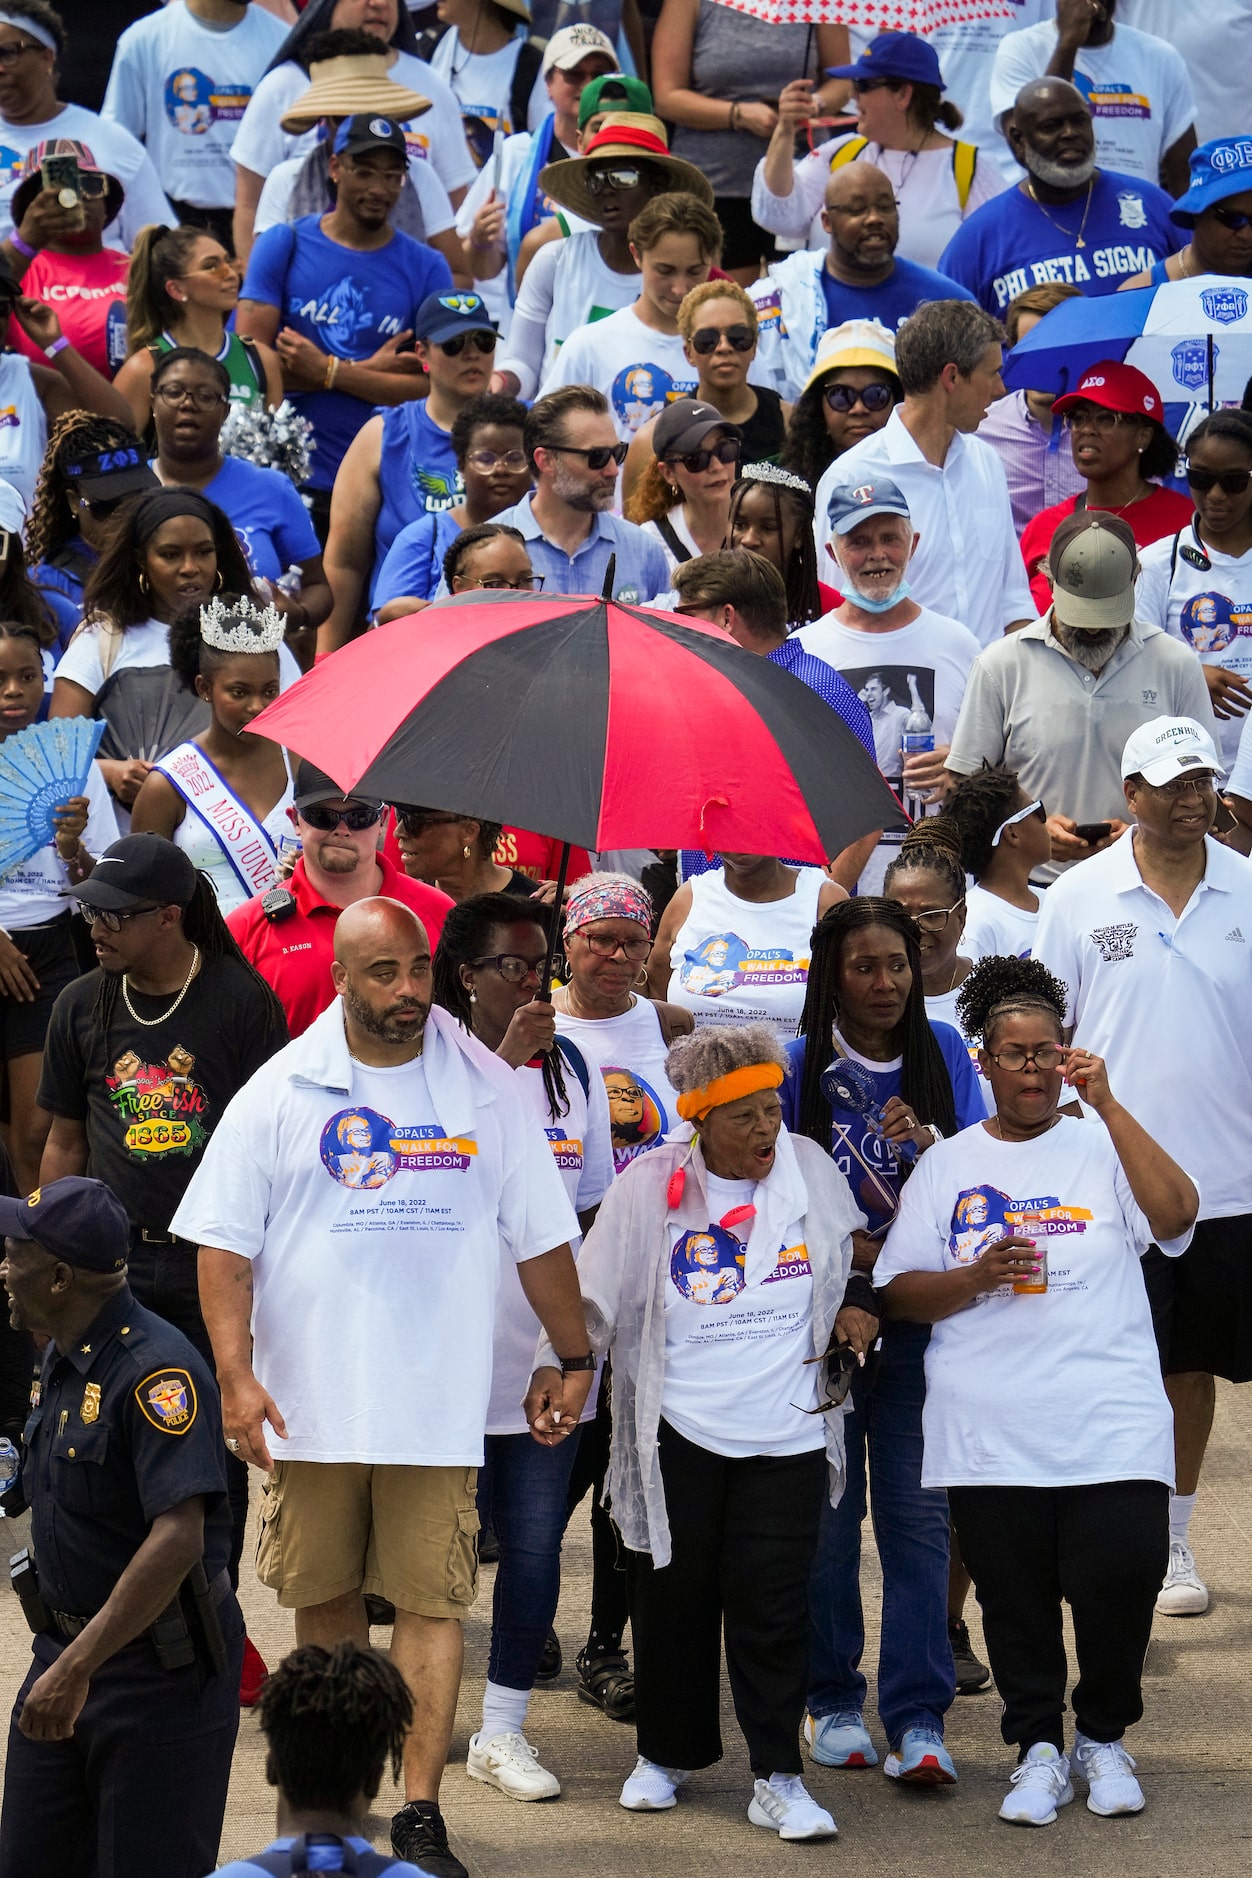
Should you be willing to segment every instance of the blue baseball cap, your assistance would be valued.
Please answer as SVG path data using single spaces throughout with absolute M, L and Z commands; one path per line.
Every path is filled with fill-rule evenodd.
M 0 1197 L 0 1234 L 15 1239 L 33 1240 L 54 1257 L 78 1269 L 111 1275 L 123 1271 L 128 1261 L 130 1226 L 128 1215 L 110 1188 L 97 1179 L 68 1175 L 36 1189 L 26 1198 Z
M 403 128 L 395 121 L 377 114 L 361 113 L 344 119 L 335 134 L 332 147 L 335 155 L 352 155 L 380 149 L 389 149 L 398 153 L 403 164 L 407 165 L 408 153 Z
M 875 36 L 855 63 L 827 69 L 827 76 L 857 80 L 890 80 L 930 85 L 942 92 L 945 88 L 938 57 L 932 45 L 917 35 L 905 32 L 884 32 Z
M 832 531 L 840 536 L 848 534 L 861 522 L 873 516 L 887 514 L 897 515 L 911 521 L 911 516 L 905 497 L 894 483 L 886 479 L 854 485 L 838 485 L 832 489 L 828 504 L 828 519 Z
M 1192 152 L 1189 160 L 1190 176 L 1188 189 L 1169 212 L 1169 219 L 1182 227 L 1191 227 L 1202 212 L 1216 203 L 1232 195 L 1252 191 L 1252 136 L 1213 139 Z
M 474 293 L 450 291 L 428 295 L 419 308 L 413 323 L 414 338 L 427 342 L 441 343 L 470 331 L 495 331 L 494 323 L 481 297 Z

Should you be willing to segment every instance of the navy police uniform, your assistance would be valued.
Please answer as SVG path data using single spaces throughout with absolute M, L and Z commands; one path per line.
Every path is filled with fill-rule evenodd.
M 201 1878 L 216 1862 L 236 1732 L 244 1624 L 226 1573 L 230 1536 L 222 1426 L 216 1381 L 185 1336 L 142 1306 L 126 1286 L 109 1299 L 85 1333 L 65 1350 L 49 1343 L 26 1427 L 22 1485 L 30 1507 L 38 1590 L 52 1623 L 33 1638 L 33 1659 L 11 1714 L 0 1829 L 0 1878 Z M 186 1667 L 166 1670 L 147 1631 L 99 1666 L 69 1741 L 35 1741 L 22 1734 L 17 1722 L 30 1689 L 86 1621 L 102 1608 L 157 1517 L 200 1495 L 204 1501 L 204 1570 L 226 1648 L 226 1667 L 212 1673 L 203 1647 Z

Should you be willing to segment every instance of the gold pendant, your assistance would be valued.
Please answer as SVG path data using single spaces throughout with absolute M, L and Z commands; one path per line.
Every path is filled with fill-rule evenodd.
M 1076 240 L 1076 247 L 1079 249 L 1083 249 L 1086 245 L 1085 241 L 1081 235 L 1079 235 Z

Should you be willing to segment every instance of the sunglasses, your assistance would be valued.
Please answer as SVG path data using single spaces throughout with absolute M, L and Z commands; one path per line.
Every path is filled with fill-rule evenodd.
M 466 461 L 481 473 L 487 475 L 499 468 L 511 473 L 519 473 L 527 467 L 527 457 L 523 450 L 518 449 L 499 454 L 486 450 L 469 452 Z
M 542 972 L 544 959 L 530 960 L 519 955 L 505 954 L 484 956 L 470 960 L 468 964 L 474 969 L 492 967 L 507 984 L 520 985 L 529 976 L 539 977 Z
M 670 464 L 681 464 L 690 474 L 701 474 L 715 462 L 722 465 L 730 465 L 739 463 L 742 451 L 741 440 L 728 438 L 715 446 L 700 449 L 682 456 L 664 458 Z
M 481 355 L 488 355 L 494 352 L 497 344 L 497 334 L 493 331 L 477 329 L 470 332 L 457 335 L 448 340 L 433 342 L 442 353 L 449 357 L 458 357 L 468 344 Z
M 1252 480 L 1252 470 L 1245 469 L 1222 472 L 1214 472 L 1195 467 L 1187 463 L 1185 470 L 1186 480 L 1191 488 L 1199 494 L 1207 494 L 1218 486 L 1225 495 L 1236 496 L 1246 493 Z
M 575 454 L 585 458 L 589 469 L 593 471 L 603 471 L 611 461 L 619 467 L 624 463 L 628 450 L 628 444 L 619 441 L 612 446 L 599 446 L 588 449 L 571 446 L 547 446 L 555 454 Z
M 855 1350 L 847 1344 L 834 1346 L 825 1356 L 805 1359 L 805 1366 L 817 1362 L 825 1362 L 827 1366 L 827 1399 L 816 1408 L 800 1411 L 812 1415 L 821 1414 L 842 1406 L 846 1400 L 856 1373 L 862 1366 Z
M 416 837 L 431 828 L 442 825 L 450 825 L 466 819 L 463 815 L 418 809 L 406 810 L 402 808 L 396 808 L 401 832 L 411 837 Z
M 1002 835 L 1010 827 L 1033 817 L 1046 824 L 1047 812 L 1041 800 L 1035 800 L 1006 819 L 996 830 L 991 843 L 992 848 L 997 846 Z
M 894 392 L 888 385 L 872 384 L 860 390 L 845 384 L 835 383 L 825 387 L 822 395 L 825 403 L 831 410 L 844 414 L 848 413 L 859 403 L 867 412 L 878 413 L 890 408 L 895 402 Z
M 1214 217 L 1224 227 L 1233 232 L 1240 232 L 1252 225 L 1252 215 L 1242 212 L 1215 205 L 1211 211 Z
M 584 183 L 589 194 L 594 197 L 607 192 L 627 192 L 639 187 L 643 179 L 643 171 L 637 166 L 614 166 L 604 168 L 592 168 L 587 171 Z
M 853 90 L 859 97 L 880 89 L 898 89 L 903 81 L 884 78 L 860 79 L 853 80 Z
M 106 520 L 114 514 L 126 498 L 122 497 L 108 498 L 89 498 L 79 492 L 79 504 L 99 520 Z
M 125 923 L 137 918 L 161 911 L 161 907 L 157 905 L 139 906 L 123 910 L 101 909 L 80 901 L 76 903 L 78 912 L 88 925 L 99 923 L 108 933 L 117 934 Z
M 383 812 L 382 808 L 366 804 L 344 808 L 338 808 L 325 804 L 312 804 L 298 810 L 299 817 L 318 832 L 334 832 L 341 824 L 352 832 L 361 832 L 378 824 Z
M 701 328 L 693 334 L 690 343 L 693 350 L 700 356 L 707 356 L 716 351 L 723 338 L 735 352 L 746 353 L 756 344 L 757 335 L 753 328 L 746 324 L 734 324 L 725 329 Z

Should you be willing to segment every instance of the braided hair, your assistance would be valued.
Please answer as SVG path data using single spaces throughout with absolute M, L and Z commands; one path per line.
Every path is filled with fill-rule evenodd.
M 405 1738 L 412 1721 L 413 1702 L 402 1675 L 384 1653 L 346 1640 L 331 1649 L 309 1644 L 293 1650 L 265 1680 L 258 1703 L 260 1726 L 268 1742 L 270 1773 L 292 1809 L 347 1812 L 360 1793 L 373 1800 L 389 1763 L 393 1780 L 399 1778 Z
M 958 994 L 957 1007 L 963 1035 L 979 1038 L 987 1048 L 997 1020 L 1014 1012 L 1045 1011 L 1063 1031 L 1067 1008 L 1067 987 L 1038 960 L 1005 956 L 989 956 L 976 963 Z
M 993 843 L 996 832 L 1017 809 L 1021 786 L 1017 773 L 1005 765 L 984 764 L 981 769 L 963 778 L 949 797 L 947 815 L 959 830 L 961 862 L 977 881 L 989 867 L 995 853 Z
M 523 923 L 536 925 L 548 937 L 552 915 L 546 905 L 505 892 L 495 892 L 470 897 L 451 908 L 446 915 L 433 962 L 433 1002 L 449 1012 L 468 1031 L 473 1032 L 473 1013 L 469 993 L 461 979 L 460 968 L 483 956 L 491 942 L 492 935 L 499 927 Z M 543 1057 L 542 1076 L 552 1122 L 570 1111 L 559 1044 Z
M 73 410 L 63 415 L 52 428 L 36 485 L 31 515 L 26 528 L 26 545 L 29 562 L 36 567 L 51 560 L 74 536 L 78 529 L 66 501 L 69 485 L 68 466 L 107 451 L 141 447 L 139 438 L 129 427 L 112 418 L 98 416 L 84 410 Z
M 954 904 L 966 898 L 966 880 L 961 858 L 961 836 L 959 827 L 949 814 L 921 817 L 905 835 L 898 855 L 886 869 L 883 886 L 884 894 L 889 898 L 892 883 L 903 874 L 924 872 L 940 876 L 945 881 L 945 890 L 952 892 Z
M 844 948 L 853 936 L 872 926 L 884 926 L 903 941 L 913 979 L 896 1037 L 902 1057 L 901 1096 L 920 1122 L 936 1125 L 946 1137 L 957 1133 L 955 1102 L 948 1068 L 926 1014 L 919 947 L 914 922 L 898 904 L 886 898 L 863 896 L 834 905 L 815 926 L 811 938 L 811 959 L 799 1032 L 806 1040 L 801 1080 L 797 1131 L 830 1151 L 832 1144 L 832 1113 L 821 1087 L 821 1076 L 829 1061 L 832 1033 L 839 1016 L 839 971 Z
M 823 610 L 819 589 L 815 539 L 813 534 L 814 508 L 812 489 L 806 481 L 769 463 L 744 465 L 730 495 L 725 548 L 731 548 L 739 512 L 748 491 L 764 488 L 770 494 L 781 553 L 784 536 L 784 515 L 794 524 L 794 540 L 785 566 L 780 568 L 787 591 L 788 623 L 791 629 L 819 618 Z

